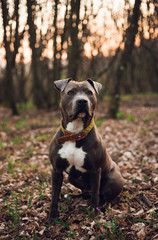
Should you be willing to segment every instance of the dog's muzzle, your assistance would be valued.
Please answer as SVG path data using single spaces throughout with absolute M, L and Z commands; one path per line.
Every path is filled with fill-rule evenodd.
M 76 116 L 81 117 L 89 116 L 89 113 L 88 100 L 84 99 L 78 99 L 76 102 L 76 109 L 75 113 L 76 111 Z

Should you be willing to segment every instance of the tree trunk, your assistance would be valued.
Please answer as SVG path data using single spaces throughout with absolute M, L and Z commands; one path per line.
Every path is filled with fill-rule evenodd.
M 58 67 L 57 52 L 57 38 L 58 32 L 57 25 L 58 9 L 58 4 L 59 0 L 55 0 L 55 12 L 54 19 L 54 23 L 53 25 L 55 30 L 53 38 L 54 39 L 53 46 L 53 55 L 54 59 L 53 74 L 53 79 L 54 81 L 57 80 L 59 75 L 58 70 L 59 70 Z
M 32 78 L 33 84 L 33 91 L 32 89 L 33 95 L 33 101 L 35 105 L 39 108 L 42 108 L 44 104 L 43 96 L 42 91 L 42 86 L 41 86 L 39 77 L 38 72 L 38 55 L 37 50 L 35 46 L 36 42 L 36 27 L 34 23 L 34 16 L 35 12 L 33 12 L 33 6 L 35 6 L 35 0 L 27 0 L 27 5 L 28 17 L 27 21 L 29 26 L 30 44 L 30 47 L 32 51 L 32 68 L 33 80 Z
M 64 26 L 63 31 L 61 35 L 61 45 L 60 54 L 59 69 L 60 74 L 61 76 L 62 66 L 62 62 L 61 64 L 62 59 L 63 49 L 64 42 L 66 41 L 67 37 L 68 23 L 68 10 L 69 0 L 67 0 L 66 5 L 66 7 L 64 19 Z M 60 77 L 59 78 L 60 80 Z
M 61 77 L 60 76 L 59 70 L 60 72 L 59 65 L 59 61 L 61 61 L 57 59 L 57 52 L 58 54 L 57 47 L 57 42 L 58 30 L 57 26 L 58 10 L 58 6 L 59 0 L 55 0 L 55 8 L 54 13 L 55 11 L 54 17 L 54 21 L 53 25 L 55 30 L 54 33 L 53 40 L 54 38 L 53 45 L 53 59 L 54 57 L 53 62 L 53 81 L 57 80 Z M 57 105 L 59 102 L 59 96 L 56 90 L 54 88 L 53 96 L 54 96 L 54 105 Z M 52 88 L 51 88 L 50 89 L 52 92 L 53 90 Z
M 15 0 L 15 11 L 14 9 L 15 14 L 14 12 L 16 19 L 16 23 L 15 36 L 14 47 L 14 51 L 12 59 L 12 66 L 15 67 L 15 62 L 16 56 L 18 52 L 18 50 L 20 43 L 20 38 L 18 30 L 19 30 L 19 10 L 18 12 L 19 8 L 19 0 Z
M 71 12 L 69 21 L 70 25 L 70 39 L 68 53 L 69 64 L 68 69 L 68 77 L 71 77 L 76 80 L 78 67 L 80 59 L 80 46 L 78 36 L 78 27 L 80 19 L 80 0 L 71 0 Z
M 129 63 L 132 52 L 134 46 L 135 40 L 136 35 L 138 31 L 138 22 L 140 15 L 140 10 L 141 0 L 135 0 L 135 2 L 133 10 L 133 14 L 131 17 L 130 24 L 128 28 L 126 29 L 125 38 L 125 46 L 123 52 L 122 51 L 120 62 L 117 68 L 116 73 L 116 77 L 114 81 L 114 86 L 113 91 L 110 102 L 109 107 L 109 114 L 112 118 L 116 118 L 117 113 L 119 109 L 120 101 L 120 89 L 122 81 L 125 71 L 127 68 L 127 64 Z
M 8 16 L 8 11 L 7 4 L 6 0 L 1 0 L 2 8 L 3 25 L 4 31 L 4 45 L 6 53 L 6 71 L 4 87 L 5 97 L 6 102 L 10 103 L 9 104 L 10 109 L 11 107 L 12 113 L 13 115 L 17 115 L 18 113 L 17 109 L 16 104 L 14 93 L 13 76 L 13 69 L 15 66 L 15 58 L 17 53 L 18 47 L 19 46 L 16 41 L 17 41 L 16 35 L 15 37 L 14 46 L 14 50 L 13 54 L 10 48 L 10 41 L 7 40 L 7 34 L 6 29 L 8 25 L 9 27 Z M 19 19 L 18 10 L 19 4 L 19 0 L 16 0 L 15 3 L 16 24 L 16 33 L 18 33 Z M 16 45 L 16 49 L 15 47 Z

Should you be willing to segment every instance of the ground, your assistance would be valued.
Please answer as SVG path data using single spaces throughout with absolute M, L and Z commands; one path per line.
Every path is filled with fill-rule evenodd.
M 95 117 L 95 121 L 110 153 L 119 166 L 126 183 L 122 193 L 113 201 L 98 208 L 98 216 L 92 217 L 89 210 L 89 200 L 83 200 L 82 198 L 72 199 L 70 193 L 76 194 L 80 191 L 68 183 L 66 173 L 65 175 L 59 202 L 60 215 L 58 220 L 51 224 L 47 220 L 51 198 L 51 167 L 48 156 L 49 145 L 52 137 L 60 123 L 60 111 L 56 109 L 50 111 L 38 110 L 33 108 L 28 104 L 24 104 L 20 116 L 11 116 L 8 109 L 0 107 L 0 178 L 1 187 L 0 196 L 0 239 L 55 239 L 59 240 L 66 239 L 77 239 L 81 240 L 94 239 L 142 239 L 158 239 L 158 150 L 158 96 L 148 97 L 136 97 L 124 99 L 121 104 L 120 113 L 119 111 L 117 120 L 112 120 L 107 118 L 107 101 L 99 102 Z

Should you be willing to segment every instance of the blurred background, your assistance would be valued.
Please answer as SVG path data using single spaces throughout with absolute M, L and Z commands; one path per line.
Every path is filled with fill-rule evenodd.
M 59 101 L 57 92 L 53 87 L 53 81 L 70 77 L 76 80 L 81 81 L 90 78 L 103 84 L 103 88 L 99 98 L 103 99 L 106 95 L 110 96 L 109 107 L 109 114 L 115 118 L 119 108 L 120 98 L 121 94 L 151 93 L 158 92 L 158 0 L 53 0 L 0 0 L 0 104 L 7 106 L 11 109 L 13 114 L 18 114 L 21 104 L 32 103 L 38 108 L 50 108 L 58 104 Z

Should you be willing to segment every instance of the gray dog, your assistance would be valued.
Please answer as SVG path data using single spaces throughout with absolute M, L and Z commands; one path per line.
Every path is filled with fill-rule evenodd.
M 63 171 L 66 171 L 69 175 L 69 181 L 76 187 L 82 190 L 83 196 L 90 194 L 91 200 L 91 209 L 96 209 L 100 202 L 103 203 L 107 200 L 110 200 L 116 197 L 122 190 L 124 182 L 119 169 L 115 162 L 111 158 L 107 151 L 104 143 L 93 121 L 95 107 L 97 102 L 96 95 L 100 90 L 102 86 L 101 84 L 89 79 L 82 82 L 77 82 L 71 79 L 66 79 L 55 81 L 55 87 L 60 91 L 61 97 L 61 105 L 62 121 L 59 129 L 53 139 L 50 146 L 50 160 L 53 166 L 52 175 L 52 199 L 50 213 L 50 221 L 54 218 L 58 217 L 58 200 L 61 189 L 63 178 Z

